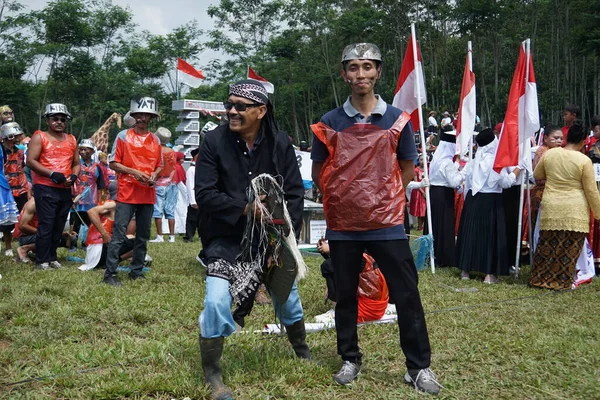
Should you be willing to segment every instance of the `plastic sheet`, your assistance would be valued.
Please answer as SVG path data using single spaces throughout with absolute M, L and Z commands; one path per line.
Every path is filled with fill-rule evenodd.
M 359 276 L 358 301 L 358 322 L 372 321 L 380 319 L 385 313 L 389 300 L 389 291 L 385 280 L 380 270 L 374 268 L 374 261 L 372 257 L 366 254 L 362 254 L 365 260 L 365 266 Z
M 330 155 L 324 163 L 319 179 L 323 192 L 323 205 L 329 229 L 344 231 L 361 231 L 386 228 L 403 224 L 404 216 L 405 199 L 396 151 L 402 129 L 411 118 L 404 112 L 387 131 L 373 124 L 356 124 L 341 132 L 337 132 L 323 123 L 311 125 L 313 132 L 326 146 Z
M 40 135 L 41 141 L 41 146 L 42 150 L 38 161 L 45 167 L 53 171 L 61 173 L 67 177 L 71 176 L 73 159 L 74 155 L 77 150 L 77 144 L 75 138 L 69 134 L 65 134 L 66 139 L 62 141 L 48 139 L 48 133 L 38 130 L 33 135 Z M 65 184 L 56 184 L 49 178 L 38 174 L 32 170 L 32 178 L 34 184 L 42 184 L 46 186 L 65 188 Z
M 128 166 L 135 166 L 136 169 L 148 175 L 153 174 L 157 160 L 153 152 L 147 149 L 154 149 L 155 136 L 151 134 L 143 135 L 138 135 L 131 129 L 126 132 L 125 146 L 123 150 L 121 164 Z M 147 183 L 143 183 L 137 180 L 133 175 L 127 174 L 119 174 L 119 181 L 123 184 L 127 184 L 135 186 L 147 186 Z

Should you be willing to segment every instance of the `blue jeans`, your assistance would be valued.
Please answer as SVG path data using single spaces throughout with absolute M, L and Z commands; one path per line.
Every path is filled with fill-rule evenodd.
M 206 279 L 206 292 L 204 302 L 204 309 L 201 313 L 198 319 L 200 330 L 200 336 L 207 339 L 222 337 L 227 337 L 233 333 L 236 329 L 231 309 L 232 305 L 232 298 L 229 292 L 229 283 L 226 279 L 208 276 Z M 295 282 L 287 301 L 282 304 L 278 304 L 275 298 L 272 298 L 275 311 L 278 318 L 284 326 L 290 326 L 303 318 L 303 310 L 298 292 L 297 284 Z
M 177 199 L 178 193 L 177 187 L 175 184 L 171 184 L 168 186 L 156 186 L 156 200 L 154 205 L 152 218 L 162 218 L 164 213 L 165 219 L 175 219 L 175 210 L 178 198 Z

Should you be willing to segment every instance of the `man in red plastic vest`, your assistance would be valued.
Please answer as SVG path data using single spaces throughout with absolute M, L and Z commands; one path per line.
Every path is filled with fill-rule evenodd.
M 126 227 L 135 214 L 137 226 L 129 277 L 133 280 L 144 278 L 143 269 L 151 227 L 151 221 L 156 196 L 155 187 L 155 182 L 162 169 L 163 162 L 160 141 L 148 128 L 149 122 L 154 118 L 159 116 L 157 101 L 149 96 L 131 100 L 130 113 L 135 122 L 133 128 L 121 131 L 115 140 L 110 160 L 110 167 L 118 174 L 117 203 L 112 237 L 108 247 L 106 269 L 103 282 L 113 286 L 123 286 L 117 277 L 117 267 L 120 260 L 119 251 L 126 237 Z
M 80 170 L 80 163 L 76 140 L 73 135 L 66 133 L 66 123 L 72 117 L 64 104 L 54 103 L 46 105 L 44 116 L 47 120 L 48 126 L 48 132 L 38 130 L 34 134 L 29 144 L 26 164 L 32 171 L 33 190 L 38 214 L 45 216 L 39 220 L 36 241 L 36 269 L 60 268 L 61 264 L 57 260 L 57 250 L 72 202 L 71 193 L 71 187 L 76 180 Z
M 362 356 L 358 346 L 357 321 L 358 308 L 357 293 L 363 253 L 365 249 L 375 259 L 388 285 L 390 298 L 397 308 L 401 347 L 406 357 L 407 371 L 403 379 L 421 392 L 437 394 L 441 387 L 429 367 L 431 351 L 419 292 L 417 272 L 404 228 L 405 186 L 413 179 L 416 151 L 412 128 L 407 114 L 388 104 L 374 92 L 374 87 L 381 74 L 382 62 L 380 49 L 371 43 L 358 43 L 345 47 L 342 58 L 342 76 L 352 93 L 344 105 L 324 115 L 320 123 L 311 126 L 314 133 L 311 155 L 313 162 L 313 181 L 323 193 L 323 201 L 327 227 L 326 237 L 329 241 L 337 295 L 335 318 L 338 352 L 343 361 L 341 369 L 334 376 L 334 381 L 341 385 L 348 385 L 358 377 Z

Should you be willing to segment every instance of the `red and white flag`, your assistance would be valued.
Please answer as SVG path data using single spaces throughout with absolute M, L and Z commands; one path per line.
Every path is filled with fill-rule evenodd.
M 531 138 L 540 128 L 537 92 L 533 63 L 529 48 L 529 40 L 525 40 L 520 47 L 520 52 L 509 94 L 507 107 L 493 169 L 498 172 L 504 167 L 518 165 L 520 160 L 524 160 L 527 164 L 529 170 L 531 170 Z
M 415 63 L 412 43 L 413 39 L 412 34 L 408 43 L 406 52 L 401 69 L 392 105 L 410 114 L 413 128 L 416 133 L 420 127 L 418 111 L 420 106 L 426 103 L 426 94 L 420 49 L 417 41 L 417 62 Z M 418 104 L 417 97 L 417 74 L 419 74 L 419 80 L 421 104 Z
M 249 66 L 248 65 L 247 78 L 249 79 L 253 79 L 258 81 L 264 86 L 267 93 L 274 93 L 274 85 L 266 79 L 260 76 Z
M 204 76 L 201 70 L 198 70 L 190 64 L 178 57 L 177 70 L 179 81 L 182 83 L 193 88 L 199 87 L 205 77 Z
M 469 143 L 474 133 L 474 129 L 476 121 L 476 101 L 475 78 L 472 66 L 472 56 L 471 43 L 469 41 L 468 50 L 461 88 L 460 101 L 456 131 L 457 139 L 457 146 L 461 155 L 465 155 L 469 149 Z

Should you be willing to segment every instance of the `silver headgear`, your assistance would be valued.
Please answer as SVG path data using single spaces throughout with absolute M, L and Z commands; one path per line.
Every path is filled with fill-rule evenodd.
M 62 114 L 66 115 L 68 119 L 72 119 L 72 117 L 65 104 L 59 103 L 51 103 L 46 105 L 44 114 L 42 116 L 46 118 L 57 114 Z
M 79 145 L 80 148 L 83 147 L 89 148 L 93 150 L 94 152 L 96 149 L 96 147 L 94 143 L 91 139 L 82 139 Z
M 217 128 L 219 126 L 215 123 L 210 121 L 206 123 L 201 130 L 201 133 L 206 133 L 213 130 Z
M 159 116 L 158 109 L 158 104 L 155 98 L 149 97 L 142 97 L 137 100 L 135 99 L 131 100 L 130 107 L 130 114 L 132 115 L 136 113 L 145 113 L 153 115 L 157 117 Z
M 3 140 L 11 140 L 15 138 L 16 136 L 24 134 L 19 124 L 15 122 L 8 122 L 10 123 L 3 124 L 0 128 L 0 138 Z
M 162 127 L 160 127 L 156 130 L 155 134 L 159 139 L 161 143 L 161 144 L 165 145 L 169 142 L 172 135 L 170 131 L 166 128 Z
M 350 60 L 357 59 L 364 59 L 377 61 L 381 62 L 382 60 L 380 49 L 374 44 L 370 43 L 355 43 L 349 45 L 344 48 L 341 62 L 343 63 Z

